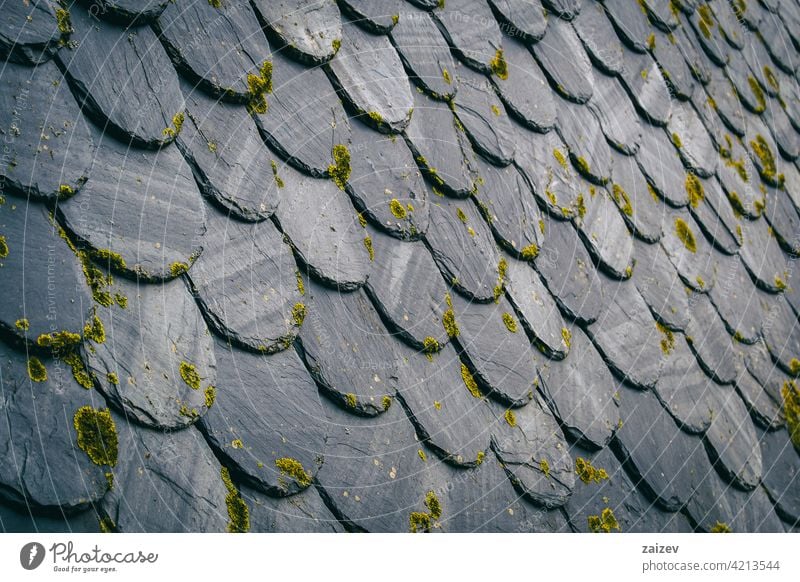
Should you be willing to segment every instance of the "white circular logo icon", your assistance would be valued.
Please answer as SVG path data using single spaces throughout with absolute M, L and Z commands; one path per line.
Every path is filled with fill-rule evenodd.
M 23 546 L 20 552 L 20 562 L 23 568 L 27 570 L 33 570 L 40 566 L 45 557 L 45 549 L 43 545 L 37 542 L 30 542 Z

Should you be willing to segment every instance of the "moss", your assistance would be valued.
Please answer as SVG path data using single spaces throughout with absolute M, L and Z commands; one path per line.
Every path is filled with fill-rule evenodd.
M 305 296 L 305 288 L 301 273 L 298 270 L 296 273 L 297 289 L 301 296 Z
M 330 177 L 339 188 L 340 190 L 344 190 L 347 182 L 351 174 L 351 157 L 349 149 L 344 144 L 338 144 L 332 147 L 332 157 L 334 163 L 328 166 L 328 173 Z
M 461 375 L 465 386 L 474 398 L 482 398 L 482 395 L 474 378 L 465 364 L 461 363 Z
M 205 404 L 206 408 L 210 408 L 214 404 L 216 397 L 216 388 L 210 385 L 206 388 L 204 392 L 205 400 Z
M 561 333 L 563 342 L 567 349 L 571 348 L 571 334 L 570 330 L 566 328 L 562 328 Z
M 508 66 L 503 53 L 503 49 L 497 49 L 494 58 L 490 62 L 491 71 L 499 78 L 503 80 L 508 80 Z
M 443 68 L 442 71 L 442 76 L 446 84 L 451 85 L 452 83 L 452 78 L 447 68 Z
M 228 470 L 226 467 L 221 467 L 221 476 L 223 483 L 227 489 L 227 493 L 225 501 L 229 520 L 227 527 L 228 532 L 233 533 L 247 533 L 250 529 L 250 524 L 249 509 L 247 505 L 240 495 L 236 487 L 233 483 Z
M 762 176 L 769 182 L 781 184 L 781 176 L 777 176 L 777 169 L 774 155 L 764 137 L 759 134 L 754 139 L 750 141 L 750 145 L 753 151 L 760 160 L 762 168 Z
M 476 459 L 476 465 L 479 466 L 481 465 L 485 458 L 485 452 L 480 450 L 477 454 Z
M 538 257 L 539 251 L 539 247 L 533 243 L 524 247 L 523 247 L 520 253 L 522 259 L 526 261 L 532 261 Z
M 626 191 L 617 183 L 613 183 L 612 188 L 612 196 L 624 214 L 630 217 L 633 215 L 633 211 L 630 199 Z
M 712 533 L 732 533 L 732 529 L 727 523 L 723 522 L 717 521 L 710 531 Z
M 599 516 L 595 515 L 590 515 L 587 519 L 589 530 L 593 533 L 609 533 L 613 530 L 620 531 L 620 526 L 613 512 L 609 507 L 604 508 Z
M 763 213 L 766 207 L 766 203 L 765 199 L 757 199 L 754 203 L 754 208 L 756 212 L 759 216 Z
M 179 372 L 183 382 L 193 390 L 200 390 L 201 378 L 195 365 L 182 360 L 179 366 Z
M 282 474 L 288 475 L 304 488 L 309 486 L 312 480 L 310 474 L 306 472 L 301 463 L 295 459 L 286 457 L 284 458 L 275 459 L 275 464 Z
M 396 199 L 392 199 L 389 203 L 389 207 L 390 211 L 394 217 L 400 220 L 405 219 L 407 215 L 406 208 Z
M 55 13 L 57 25 L 59 32 L 63 35 L 68 35 L 75 31 L 71 23 L 71 18 L 69 10 L 64 7 L 56 9 Z
M 73 422 L 77 435 L 77 443 L 80 449 L 86 453 L 92 462 L 98 465 L 116 466 L 118 451 L 118 438 L 115 424 L 108 408 L 102 409 L 96 409 L 87 405 L 78 409 L 74 415 Z
M 434 337 L 428 336 L 423 339 L 423 349 L 426 354 L 430 354 L 440 351 L 441 347 L 438 341 Z
M 672 132 L 671 135 L 671 140 L 673 144 L 675 147 L 680 149 L 682 146 L 682 142 L 680 137 L 676 132 Z
M 706 4 L 700 4 L 697 9 L 698 14 L 699 16 L 698 27 L 705 38 L 710 39 L 711 37 L 711 29 L 713 28 L 714 24 L 713 16 L 710 7 Z
M 732 7 L 735 14 L 737 18 L 741 21 L 743 21 L 747 9 L 746 4 L 746 0 L 732 0 Z
M 654 201 L 659 202 L 660 200 L 658 195 L 656 191 L 652 185 L 648 182 L 647 185 L 647 189 Z
M 796 376 L 800 375 L 800 361 L 796 358 L 791 358 L 789 365 L 789 370 L 792 375 Z
M 764 93 L 760 85 L 756 79 L 751 75 L 748 78 L 748 83 L 752 93 L 756 100 L 757 104 L 755 111 L 758 113 L 764 112 L 766 108 L 766 101 Z
M 786 381 L 781 389 L 781 393 L 783 401 L 783 410 L 786 420 L 790 438 L 796 449 L 800 452 L 800 391 L 797 386 L 796 381 Z
M 370 236 L 366 236 L 363 242 L 366 249 L 369 255 L 370 261 L 374 261 L 375 255 L 374 251 L 373 242 Z
M 244 448 L 244 445 L 241 439 L 234 439 L 231 443 L 231 447 L 238 450 Z
M 503 292 L 506 281 L 507 275 L 507 263 L 505 259 L 501 258 L 498 263 L 497 271 L 498 273 L 498 278 L 495 286 L 493 290 L 493 295 L 495 303 L 499 303 L 499 299 Z
M 435 409 L 437 410 L 441 410 L 442 406 L 441 402 L 435 400 L 433 403 Z
M 15 327 L 21 331 L 28 331 L 30 327 L 29 320 L 25 318 L 22 318 L 15 321 Z
M 39 358 L 32 356 L 28 359 L 27 365 L 28 373 L 31 380 L 35 382 L 42 382 L 47 381 L 48 377 L 46 368 Z
M 418 453 L 417 453 L 419 457 L 422 461 L 427 461 L 427 457 L 425 452 L 421 449 L 418 449 Z
M 580 218 L 585 217 L 586 213 L 586 208 L 584 199 L 583 194 L 578 194 L 576 201 L 576 206 L 577 212 Z
M 491 109 L 494 115 L 498 117 L 502 116 L 502 112 L 498 106 L 492 103 L 491 108 Z
M 591 173 L 590 167 L 588 163 L 585 158 L 580 156 L 575 159 L 575 163 L 577 167 L 583 174 L 588 175 Z
M 409 517 L 410 527 L 410 533 L 430 532 L 431 522 L 431 518 L 428 513 L 420 512 L 411 512 Z
M 516 333 L 518 328 L 518 324 L 512 315 L 505 311 L 502 315 L 503 322 L 508 330 L 512 333 Z
M 442 320 L 443 326 L 447 334 L 450 338 L 454 338 L 460 336 L 460 330 L 456 322 L 455 315 L 453 309 L 449 308 L 443 313 Z
M 767 64 L 762 69 L 767 83 L 776 92 L 780 90 L 778 79 L 772 70 Z
M 5 235 L 0 235 L 0 259 L 8 258 L 9 253 L 9 248 L 6 239 Z
M 75 380 L 79 385 L 88 390 L 92 389 L 94 386 L 93 377 L 87 370 L 80 356 L 76 352 L 72 352 L 61 358 L 71 369 L 72 374 Z
M 66 198 L 74 195 L 75 191 L 70 185 L 66 184 L 61 184 L 59 187 L 59 194 L 61 198 Z
M 776 287 L 779 291 L 783 291 L 786 290 L 787 286 L 786 282 L 779 276 L 775 275 L 774 282 Z
M 546 478 L 550 478 L 550 468 L 549 463 L 546 459 L 542 459 L 539 463 L 539 467 L 540 471 L 544 474 Z
M 602 468 L 597 468 L 592 465 L 590 461 L 581 457 L 577 457 L 575 463 L 575 472 L 584 484 L 599 483 L 609 478 L 607 471 Z
M 456 214 L 458 218 L 462 223 L 466 224 L 468 220 L 467 216 L 464 212 L 460 207 L 456 207 Z
M 127 266 L 123 257 L 118 253 L 114 252 L 109 249 L 99 249 L 92 252 L 92 256 L 99 261 L 111 268 L 119 270 L 125 270 Z
M 99 520 L 99 528 L 101 533 L 114 533 L 116 530 L 116 525 L 110 517 L 106 516 Z
M 567 159 L 563 152 L 556 147 L 553 151 L 553 155 L 556 160 L 565 170 L 568 169 Z
M 382 402 L 383 410 L 386 411 L 391 407 L 393 401 L 391 397 L 387 395 L 383 395 Z
M 181 132 L 183 125 L 185 121 L 185 114 L 182 112 L 178 112 L 173 116 L 172 121 L 172 125 L 167 127 L 161 131 L 163 135 L 169 138 L 174 138 Z
M 356 408 L 358 404 L 357 396 L 353 393 L 348 393 L 344 395 L 345 404 L 350 408 Z
M 127 309 L 128 303 L 128 298 L 124 295 L 120 293 L 116 293 L 114 296 L 114 299 L 119 306 L 123 309 Z
M 685 189 L 692 207 L 697 208 L 704 199 L 705 195 L 703 184 L 697 176 L 691 173 L 687 173 L 685 181 Z
M 81 335 L 67 331 L 61 331 L 47 334 L 42 334 L 37 338 L 36 343 L 41 347 L 49 348 L 56 352 L 61 352 L 68 351 L 81 342 Z
M 280 177 L 278 173 L 278 167 L 277 163 L 273 160 L 271 160 L 271 167 L 275 183 L 278 188 L 285 188 L 285 183 Z
M 334 52 L 334 53 L 338 53 L 341 48 L 341 40 L 339 39 L 335 39 L 331 42 L 331 46 Z
M 106 339 L 106 335 L 103 323 L 96 314 L 84 325 L 84 337 L 89 340 L 95 343 L 104 343 Z
M 691 230 L 687 223 L 681 218 L 675 218 L 675 230 L 678 237 L 683 243 L 687 250 L 693 253 L 697 253 L 697 245 L 694 233 Z
M 264 61 L 259 69 L 259 74 L 251 73 L 247 75 L 248 97 L 248 111 L 251 113 L 265 114 L 268 109 L 268 104 L 266 99 L 266 95 L 272 93 L 273 87 L 272 80 L 273 66 L 271 61 Z
M 516 427 L 517 421 L 516 423 L 516 418 L 515 414 L 511 409 L 507 409 L 504 414 L 504 418 L 507 423 L 511 428 Z
M 118 375 L 114 372 L 109 372 L 106 377 L 108 382 L 113 385 L 115 386 L 119 385 L 119 379 Z
M 292 307 L 292 318 L 296 326 L 300 327 L 303 323 L 307 313 L 306 307 L 303 303 L 299 302 Z
M 656 327 L 663 336 L 660 342 L 661 349 L 663 354 L 668 355 L 674 350 L 675 344 L 675 340 L 674 333 L 669 329 L 660 323 L 656 322 Z

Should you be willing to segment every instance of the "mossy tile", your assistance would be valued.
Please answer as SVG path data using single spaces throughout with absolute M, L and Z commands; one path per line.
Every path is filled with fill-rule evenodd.
M 335 0 L 255 0 L 253 5 L 257 13 L 277 42 L 291 57 L 307 64 L 320 64 L 331 59 L 336 54 L 342 39 L 342 30 L 341 15 Z
M 648 48 L 648 40 L 651 28 L 646 11 L 642 5 L 624 0 L 605 0 L 604 5 L 608 18 L 613 24 L 619 38 L 625 42 L 627 46 L 636 51 L 642 53 L 646 52 Z
M 440 4 L 438 9 L 433 13 L 438 25 L 457 57 L 467 65 L 481 72 L 488 74 L 492 73 L 497 52 L 501 49 L 502 37 L 501 32 L 488 3 L 469 0 L 451 0 Z
M 302 495 L 285 498 L 275 498 L 243 485 L 240 489 L 242 498 L 248 506 L 250 523 L 250 531 L 256 533 L 340 533 L 346 531 L 343 526 L 330 511 L 326 506 L 317 490 L 313 488 Z
M 400 0 L 345 0 L 339 4 L 342 11 L 363 29 L 374 34 L 388 34 L 399 22 L 400 15 L 405 7 Z
M 592 181 L 603 185 L 611 177 L 611 165 L 610 148 L 606 141 L 599 120 L 588 106 L 576 104 L 563 100 L 557 105 L 558 113 L 557 128 L 569 151 L 569 156 L 578 171 Z

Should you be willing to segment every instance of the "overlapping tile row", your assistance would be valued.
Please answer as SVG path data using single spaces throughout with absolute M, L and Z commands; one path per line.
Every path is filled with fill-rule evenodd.
M 64 2 L 41 0 L 10 9 L 1 24 L 0 127 L 6 143 L 0 203 L 2 446 L 0 525 L 6 531 L 785 531 L 800 522 L 800 282 L 793 262 L 800 253 L 800 92 L 797 88 L 800 12 L 794 2 L 476 0 L 288 1 Z

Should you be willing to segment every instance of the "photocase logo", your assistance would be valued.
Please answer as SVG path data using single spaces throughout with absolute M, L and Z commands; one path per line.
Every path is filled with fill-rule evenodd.
M 33 570 L 41 565 L 45 557 L 45 549 L 43 545 L 36 542 L 29 542 L 23 546 L 20 552 L 20 562 L 22 567 L 27 570 Z

